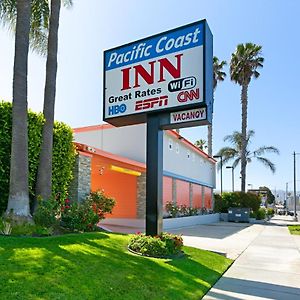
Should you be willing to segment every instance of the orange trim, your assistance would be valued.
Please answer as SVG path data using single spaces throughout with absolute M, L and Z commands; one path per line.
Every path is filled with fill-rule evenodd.
M 172 136 L 172 135 L 178 139 L 183 143 L 190 147 L 192 150 L 196 150 L 200 155 L 206 158 L 210 161 L 214 163 L 216 163 L 216 160 L 208 155 L 208 154 L 201 150 L 189 141 L 175 131 L 173 130 L 167 130 L 167 133 Z
M 117 162 L 119 162 L 135 167 L 135 169 L 133 170 L 144 172 L 146 169 L 146 164 L 142 163 L 117 155 L 98 149 L 94 147 L 91 147 L 87 145 L 75 142 L 74 143 L 78 151 L 89 153 L 92 155 L 99 155 L 105 158 L 107 158 Z
M 102 124 L 100 125 L 95 125 L 83 127 L 75 128 L 73 128 L 73 132 L 75 133 L 84 132 L 100 130 L 109 129 L 116 127 L 110 124 Z

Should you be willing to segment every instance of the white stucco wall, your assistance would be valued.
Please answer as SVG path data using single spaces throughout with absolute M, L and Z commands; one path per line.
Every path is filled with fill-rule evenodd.
M 196 150 L 194 150 L 176 137 L 169 134 L 166 130 L 164 133 L 164 160 L 163 167 L 165 175 L 176 176 L 180 179 L 192 180 L 200 184 L 215 187 L 215 168 L 214 164 L 204 157 Z M 76 142 L 83 143 L 100 149 L 144 163 L 146 162 L 146 124 L 129 126 L 117 128 L 113 128 L 75 133 L 74 138 Z

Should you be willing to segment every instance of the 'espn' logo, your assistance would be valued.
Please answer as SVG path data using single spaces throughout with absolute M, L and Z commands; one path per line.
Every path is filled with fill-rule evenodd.
M 160 107 L 165 106 L 168 104 L 168 96 L 162 96 L 158 97 L 152 98 L 149 99 L 136 101 L 135 110 L 136 111 L 144 110 L 156 107 Z

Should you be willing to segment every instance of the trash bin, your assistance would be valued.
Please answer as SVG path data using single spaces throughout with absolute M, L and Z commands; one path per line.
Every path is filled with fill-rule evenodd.
M 250 212 L 250 208 L 234 208 L 234 207 L 228 209 L 228 221 L 231 222 L 249 222 Z

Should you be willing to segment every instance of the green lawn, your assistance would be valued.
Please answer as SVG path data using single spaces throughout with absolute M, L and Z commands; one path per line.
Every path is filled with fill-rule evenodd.
M 291 234 L 298 235 L 300 235 L 300 225 L 291 225 L 289 226 L 288 227 L 288 228 Z
M 187 247 L 183 248 L 188 257 L 173 260 L 149 258 L 133 255 L 127 251 L 126 246 L 130 236 L 98 232 L 99 233 L 73 234 L 55 237 L 35 238 L 0 237 L 0 299 L 52 299 L 107 299 L 112 300 L 139 299 L 200 299 L 228 267 L 231 263 L 231 260 L 210 252 Z

